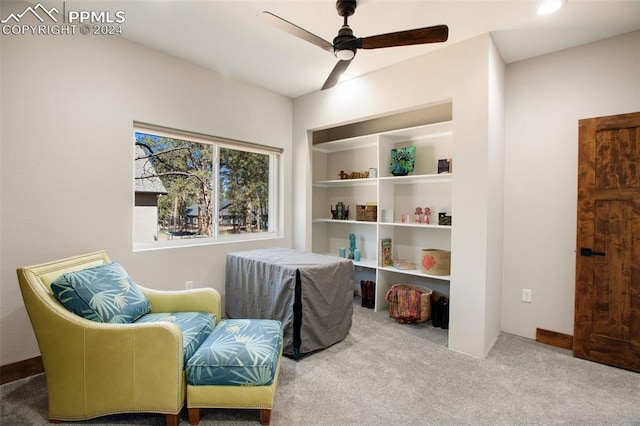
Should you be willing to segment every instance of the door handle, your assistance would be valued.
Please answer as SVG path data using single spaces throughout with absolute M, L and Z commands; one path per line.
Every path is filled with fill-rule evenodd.
M 584 247 L 580 249 L 580 256 L 588 257 L 595 256 L 605 256 L 605 254 L 604 252 L 600 252 L 594 251 L 590 248 L 584 248 Z

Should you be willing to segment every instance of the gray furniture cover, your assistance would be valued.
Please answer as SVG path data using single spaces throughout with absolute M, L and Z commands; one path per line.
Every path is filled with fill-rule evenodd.
M 352 324 L 353 302 L 353 264 L 350 260 L 281 248 L 272 248 L 229 253 L 226 259 L 225 299 L 226 315 L 230 318 L 264 318 L 281 320 L 284 328 L 284 354 L 296 358 L 339 342 L 347 336 Z

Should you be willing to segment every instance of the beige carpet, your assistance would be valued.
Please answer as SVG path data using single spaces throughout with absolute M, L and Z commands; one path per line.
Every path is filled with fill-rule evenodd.
M 354 324 L 348 337 L 338 344 L 296 362 L 287 358 L 283 360 L 271 425 L 282 425 L 640 425 L 640 374 L 573 358 L 570 352 L 508 334 L 502 334 L 486 359 L 477 359 L 448 350 L 446 346 L 447 331 L 433 328 L 430 323 L 401 325 L 382 314 L 358 306 L 354 306 Z M 0 387 L 1 425 L 48 425 L 45 377 L 40 375 Z M 248 410 L 203 410 L 201 425 L 259 425 L 259 412 Z M 111 416 L 80 423 L 95 425 L 125 424 L 140 425 L 164 425 L 164 416 L 139 414 Z M 188 425 L 188 418 L 184 411 L 181 424 Z

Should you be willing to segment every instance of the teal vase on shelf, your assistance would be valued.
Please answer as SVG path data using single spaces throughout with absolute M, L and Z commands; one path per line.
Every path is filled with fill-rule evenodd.
M 351 233 L 349 235 L 350 246 L 349 249 L 350 252 L 348 258 L 350 259 L 354 259 L 354 252 L 356 248 L 356 238 L 355 234 Z

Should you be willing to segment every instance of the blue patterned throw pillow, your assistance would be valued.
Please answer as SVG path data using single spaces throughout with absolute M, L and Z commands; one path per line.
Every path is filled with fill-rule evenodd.
M 93 321 L 108 323 L 129 323 L 134 321 L 151 310 L 151 304 L 119 262 L 112 262 L 100 266 L 63 274 L 51 283 L 51 289 L 59 301 L 69 310 L 80 316 Z

